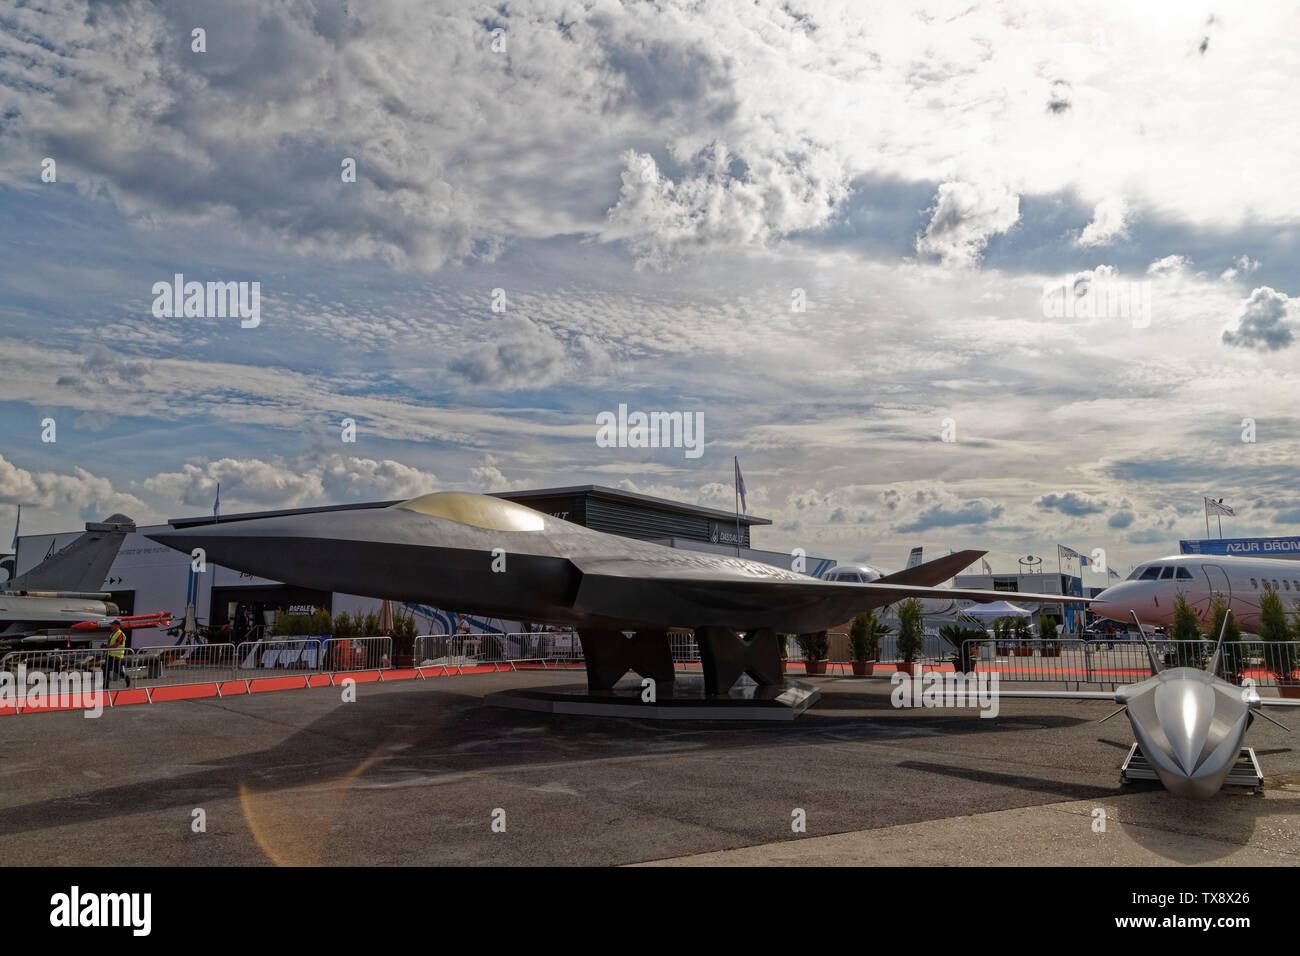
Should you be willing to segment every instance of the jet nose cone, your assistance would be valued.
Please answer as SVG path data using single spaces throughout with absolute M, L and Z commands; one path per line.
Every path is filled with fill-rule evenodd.
M 1158 719 L 1166 737 L 1173 757 L 1185 775 L 1193 775 L 1206 755 L 1215 708 L 1215 694 L 1209 683 L 1193 680 L 1174 680 L 1157 687 L 1154 703 Z
M 1096 600 L 1088 608 L 1098 616 L 1109 620 L 1120 621 L 1127 620 L 1127 610 L 1122 606 L 1123 592 L 1123 585 L 1117 585 L 1106 589 L 1098 594 Z
M 321 548 L 331 540 L 335 523 L 332 515 L 317 516 L 315 527 L 306 526 L 297 516 L 260 518 L 180 527 L 149 533 L 147 537 L 167 546 L 210 562 L 263 576 L 290 558 L 289 548 L 304 541 L 316 541 Z M 201 549 L 201 555 L 194 554 Z

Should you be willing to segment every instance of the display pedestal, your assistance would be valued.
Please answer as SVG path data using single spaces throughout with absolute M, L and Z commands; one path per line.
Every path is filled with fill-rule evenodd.
M 704 677 L 680 674 L 675 680 L 655 682 L 655 702 L 646 702 L 641 678 L 632 676 L 619 681 L 610 689 L 596 690 L 580 685 L 518 689 L 489 694 L 484 699 L 485 704 L 546 713 L 667 720 L 791 721 L 820 698 L 822 692 L 817 687 L 793 681 L 765 686 L 742 680 L 725 693 L 708 694 Z

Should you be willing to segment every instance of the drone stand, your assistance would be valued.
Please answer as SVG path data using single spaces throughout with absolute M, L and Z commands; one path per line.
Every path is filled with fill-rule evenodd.
M 1229 772 L 1223 785 L 1250 787 L 1257 793 L 1262 793 L 1262 772 L 1253 749 L 1248 747 L 1241 749 L 1237 761 Z M 1121 784 L 1129 784 L 1136 781 L 1157 781 L 1158 777 L 1141 751 L 1137 743 L 1133 743 L 1121 769 L 1120 778 Z

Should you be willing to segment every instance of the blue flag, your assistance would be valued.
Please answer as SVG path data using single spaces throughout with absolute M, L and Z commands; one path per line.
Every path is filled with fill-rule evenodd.
M 738 456 L 735 459 L 735 475 L 736 487 L 740 500 L 743 512 L 747 514 L 746 491 L 744 482 L 738 462 Z
M 213 510 L 214 519 L 219 518 L 220 492 L 220 485 L 218 481 L 216 491 L 216 496 L 214 501 Z

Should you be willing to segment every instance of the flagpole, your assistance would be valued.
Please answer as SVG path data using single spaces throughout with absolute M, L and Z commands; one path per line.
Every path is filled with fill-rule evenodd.
M 1208 507 L 1209 499 L 1203 495 L 1203 504 L 1205 509 L 1206 531 L 1206 536 L 1208 540 L 1210 532 L 1208 521 Z
M 735 491 L 736 538 L 736 552 L 738 558 L 740 555 L 740 545 L 741 541 L 740 528 L 739 482 L 738 456 L 733 458 L 733 484 Z

